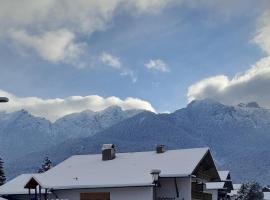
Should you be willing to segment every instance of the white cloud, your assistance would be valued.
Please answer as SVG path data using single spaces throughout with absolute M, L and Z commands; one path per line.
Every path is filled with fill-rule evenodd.
M 169 72 L 170 70 L 168 66 L 164 61 L 159 59 L 153 60 L 151 59 L 147 64 L 146 62 L 145 67 L 150 70 L 158 71 L 163 72 Z
M 258 61 L 249 69 L 245 72 L 243 74 L 237 75 L 231 79 L 224 75 L 216 76 L 207 78 L 198 82 L 194 84 L 189 87 L 187 96 L 189 101 L 196 99 L 212 98 L 224 103 L 229 104 L 237 104 L 241 102 L 245 102 L 256 101 L 262 106 L 270 108 L 270 65 L 270 41 L 269 37 L 270 33 L 270 9 L 264 12 L 258 21 L 258 25 L 255 37 L 252 41 L 259 45 L 262 49 L 267 55 L 267 56 L 263 58 Z
M 55 62 L 71 62 L 79 56 L 83 50 L 84 44 L 80 43 L 77 43 L 74 41 L 75 37 L 73 33 L 63 29 L 52 32 L 46 32 L 41 35 L 31 35 L 23 30 L 18 31 L 10 31 L 10 36 L 17 42 L 21 45 L 31 48 L 37 52 L 44 60 Z
M 82 50 L 78 42 L 74 42 L 79 39 L 88 38 L 93 32 L 105 30 L 113 19 L 114 15 L 120 11 L 125 11 L 131 15 L 152 14 L 158 13 L 168 6 L 184 4 L 191 8 L 204 7 L 212 8 L 214 10 L 232 10 L 231 8 L 240 7 L 235 5 L 235 1 L 227 1 L 231 3 L 225 3 L 221 0 L 216 1 L 208 0 L 199 1 L 195 0 L 97 0 L 44 0 L 40 1 L 34 0 L 1 0 L 0 13 L 0 40 L 5 41 L 7 38 L 27 47 L 32 47 L 41 58 L 52 62 L 59 61 L 59 58 L 71 54 L 75 57 L 81 55 L 72 51 Z M 44 47 L 36 43 L 44 43 L 46 39 L 50 43 Z M 59 57 L 52 55 L 47 52 L 50 50 L 56 52 Z M 53 42 L 63 46 L 53 47 Z M 239 0 L 236 2 L 244 2 L 248 0 Z M 10 35 L 11 30 L 14 34 Z M 65 33 L 61 32 L 65 29 Z
M 270 57 L 265 57 L 259 61 L 242 75 L 238 75 L 231 79 L 224 75 L 212 77 L 203 80 L 196 83 L 189 87 L 188 92 L 188 100 L 191 101 L 195 99 L 201 99 L 210 98 L 215 99 L 223 103 L 228 104 L 234 105 L 242 102 L 247 103 L 245 102 L 257 101 L 261 105 L 265 107 L 270 107 L 270 86 Z
M 159 12 L 166 7 L 170 5 L 178 3 L 178 4 L 183 2 L 183 0 L 130 0 L 126 1 L 126 4 L 130 6 L 134 10 L 135 7 L 135 11 L 140 13 L 143 12 L 157 13 Z
M 99 57 L 99 61 L 105 65 L 113 68 L 119 71 L 121 76 L 127 76 L 131 78 L 132 82 L 136 83 L 135 82 L 137 81 L 137 77 L 133 70 L 129 69 L 125 67 L 123 67 L 122 62 L 121 64 L 120 58 L 113 55 L 107 52 L 102 52 L 100 56 Z
M 121 63 L 119 58 L 110 54 L 106 52 L 103 52 L 100 56 L 100 61 L 107 65 L 112 67 L 113 68 L 118 69 L 122 68 L 122 63 Z
M 1 104 L 0 110 L 3 110 L 9 112 L 16 111 L 22 109 L 24 109 L 37 116 L 41 116 L 53 121 L 65 115 L 70 114 L 76 112 L 80 112 L 84 110 L 89 109 L 93 111 L 99 111 L 104 109 L 110 106 L 116 105 L 120 106 L 123 110 L 132 109 L 143 109 L 155 112 L 154 108 L 153 108 L 149 102 L 136 98 L 129 97 L 123 100 L 117 97 L 113 96 L 105 98 L 97 95 L 83 96 L 72 96 L 62 99 L 63 98 L 49 99 L 44 99 L 36 97 L 18 97 L 12 94 L 2 90 L 0 90 L 0 96 L 5 96 L 10 99 L 9 103 Z
M 114 15 L 123 10 L 132 15 L 151 14 L 158 13 L 168 6 L 171 6 L 184 4 L 190 8 L 207 7 L 219 13 L 227 12 L 239 7 L 243 8 L 247 0 L 227 1 L 219 0 L 215 1 L 211 0 L 204 0 L 200 1 L 194 0 L 75 0 L 44 0 L 40 1 L 34 0 L 1 0 L 0 13 L 0 41 L 4 42 L 9 39 L 18 44 L 27 48 L 32 48 L 42 59 L 53 62 L 63 62 L 73 63 L 69 60 L 79 59 L 84 49 L 81 40 L 91 37 L 92 33 L 98 31 L 104 31 L 113 19 Z
M 137 77 L 136 73 L 132 70 L 130 69 L 125 68 L 123 69 L 122 70 L 120 74 L 122 76 L 126 76 L 130 77 L 133 83 L 136 83 L 138 78 Z
M 101 0 L 53 0 L 44 0 L 40 1 L 32 0 L 1 0 L 0 13 L 0 39 L 3 42 L 10 39 L 19 44 L 28 48 L 32 48 L 42 59 L 54 62 L 60 62 L 72 59 L 78 58 L 83 49 L 81 43 L 76 41 L 88 37 L 94 32 L 99 31 L 104 31 L 112 20 L 115 14 L 119 10 L 128 10 L 128 13 L 137 13 L 141 14 L 161 10 L 169 4 L 177 0 L 174 0 Z
M 253 42 L 254 42 L 260 46 L 265 52 L 268 55 L 270 55 L 270 36 L 269 38 L 270 32 L 270 9 L 266 10 L 265 11 L 259 19 L 258 22 L 258 26 L 256 35 L 253 40 Z

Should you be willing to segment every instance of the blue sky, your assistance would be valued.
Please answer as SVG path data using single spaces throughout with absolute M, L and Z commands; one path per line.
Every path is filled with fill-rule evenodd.
M 27 101 L 30 105 L 28 97 L 34 97 L 40 100 L 66 99 L 71 96 L 82 96 L 97 95 L 103 98 L 114 96 L 124 101 L 128 97 L 139 99 L 149 103 L 158 112 L 173 111 L 185 106 L 189 100 L 204 98 L 214 98 L 224 103 L 233 104 L 251 100 L 257 101 L 267 107 L 268 95 L 263 99 L 257 98 L 260 94 L 255 93 L 251 95 L 249 90 L 241 83 L 237 83 L 241 89 L 231 91 L 235 84 L 233 80 L 248 74 L 250 69 L 263 58 L 268 58 L 269 40 L 267 36 L 268 26 L 263 17 L 268 17 L 269 5 L 263 1 L 256 3 L 249 1 L 221 1 L 217 4 L 209 0 L 204 0 L 202 4 L 195 3 L 191 5 L 171 0 L 167 2 L 140 0 L 140 5 L 131 1 L 130 5 L 122 5 L 121 0 L 115 1 L 115 5 L 107 5 L 106 1 L 99 2 L 107 9 L 99 11 L 95 9 L 97 2 L 75 6 L 84 6 L 95 7 L 82 11 L 82 16 L 78 15 L 79 10 L 73 10 L 69 14 L 56 12 L 48 14 L 47 9 L 55 4 L 48 0 L 48 5 L 33 5 L 33 9 L 29 8 L 29 16 L 19 12 L 14 4 L 3 1 L 5 12 L 9 13 L 13 18 L 7 18 L 8 15 L 0 15 L 0 20 L 2 24 L 0 28 L 0 88 L 2 94 L 17 100 L 2 109 L 13 111 L 24 106 L 22 102 Z M 38 115 L 43 115 L 36 107 L 31 110 Z M 45 14 L 34 18 L 35 14 L 44 10 Z M 73 1 L 65 0 L 61 3 L 78 4 Z M 237 93 L 242 93 L 241 97 L 233 97 Z M 60 17 L 53 18 L 55 13 L 59 13 Z M 261 72 L 268 78 L 268 71 Z M 63 48 L 57 48 L 61 43 L 65 44 Z M 85 109 L 95 109 L 86 105 Z M 266 87 L 261 93 L 268 92 Z M 222 93 L 221 88 L 215 87 L 222 84 Z M 254 42 L 255 37 L 260 38 Z M 29 0 L 29 6 L 33 2 Z

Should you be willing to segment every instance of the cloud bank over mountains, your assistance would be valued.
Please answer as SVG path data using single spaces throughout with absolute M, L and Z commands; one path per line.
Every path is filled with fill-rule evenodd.
M 187 97 L 189 102 L 195 99 L 199 99 L 210 98 L 215 99 L 226 104 L 237 104 L 241 102 L 257 101 L 262 106 L 270 108 L 270 64 L 270 6 L 268 3 L 265 10 L 258 20 L 257 27 L 254 38 L 250 41 L 258 45 L 266 55 L 258 61 L 247 70 L 244 73 L 236 75 L 232 78 L 224 75 L 220 75 L 209 77 L 194 84 L 189 87 Z
M 44 117 L 52 121 L 54 121 L 59 118 L 68 114 L 79 112 L 83 111 L 87 109 L 94 111 L 99 111 L 104 109 L 110 106 L 120 106 L 123 110 L 134 109 L 142 109 L 150 111 L 155 112 L 155 110 L 149 102 L 136 98 L 128 97 L 125 99 L 121 99 L 117 97 L 113 96 L 109 97 L 102 97 L 97 95 L 83 96 L 71 96 L 66 98 L 44 99 L 36 97 L 18 97 L 12 94 L 2 90 L 0 90 L 0 96 L 5 96 L 10 99 L 9 103 L 1 104 L 0 111 L 4 111 L 11 112 L 19 110 L 24 109 L 28 111 L 32 114 L 38 116 Z
M 92 48 L 86 41 L 94 32 L 103 31 L 110 27 L 114 17 L 121 11 L 127 13 L 128 15 L 157 14 L 167 7 L 177 5 L 182 5 L 194 9 L 201 9 L 208 8 L 212 11 L 227 16 L 232 15 L 232 12 L 239 14 L 239 7 L 243 11 L 245 6 L 252 5 L 251 0 L 223 1 L 225 0 L 204 0 L 200 1 L 194 0 L 75 0 L 44 0 L 40 1 L 32 0 L 2 0 L 0 8 L 0 43 L 7 42 L 14 46 L 15 51 L 22 49 L 26 53 L 34 53 L 43 60 L 53 63 L 65 63 L 73 65 L 77 67 L 84 66 L 81 62 L 81 57 L 87 48 Z M 187 96 L 189 101 L 196 99 L 213 98 L 227 104 L 236 104 L 240 102 L 256 101 L 263 106 L 270 107 L 269 99 L 270 89 L 269 85 L 270 80 L 270 6 L 269 3 L 264 6 L 264 11 L 258 20 L 255 37 L 251 41 L 260 46 L 266 55 L 245 72 L 232 78 L 222 75 L 207 78 L 194 84 L 189 87 Z M 117 97 L 108 97 L 106 98 L 94 95 L 84 97 L 78 96 L 74 96 L 65 98 L 49 99 L 44 99 L 36 97 L 31 97 L 21 98 L 7 92 L 0 90 L 0 95 L 10 97 L 11 101 L 9 104 L 1 105 L 0 109 L 12 111 L 24 108 L 28 110 L 35 115 L 43 116 L 51 120 L 73 112 L 79 112 L 85 109 L 100 110 L 111 105 L 120 105 L 123 109 L 134 108 L 138 108 L 153 111 L 154 109 L 149 102 L 135 98 L 120 99 Z M 106 50 L 101 50 L 100 61 L 113 69 L 118 70 L 121 75 L 130 77 L 136 83 L 137 77 L 133 69 L 125 67 L 120 58 L 107 52 Z M 168 64 L 160 59 L 152 59 L 144 65 L 149 70 L 163 72 L 170 72 Z

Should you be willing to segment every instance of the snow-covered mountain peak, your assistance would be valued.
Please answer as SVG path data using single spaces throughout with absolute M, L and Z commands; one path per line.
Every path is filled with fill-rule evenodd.
M 93 135 L 98 132 L 104 130 L 109 127 L 137 114 L 142 111 L 136 110 L 131 110 L 123 111 L 121 107 L 117 106 L 111 106 L 103 110 L 95 112 L 90 110 L 86 110 L 82 112 L 78 113 L 74 113 L 63 117 L 59 119 L 53 124 L 53 128 L 54 132 L 61 136 L 69 138 L 86 137 Z
M 103 114 L 107 113 L 111 113 L 122 112 L 123 111 L 121 107 L 116 105 L 112 105 L 114 106 L 110 106 L 105 109 L 99 112 Z
M 194 100 L 187 105 L 187 107 L 200 107 L 219 106 L 224 105 L 219 102 L 213 99 L 207 98 L 206 99 L 198 100 Z

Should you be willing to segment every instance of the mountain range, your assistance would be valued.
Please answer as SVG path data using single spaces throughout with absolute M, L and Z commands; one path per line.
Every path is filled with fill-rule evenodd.
M 235 182 L 239 182 L 247 180 L 256 180 L 264 184 L 269 184 L 270 180 L 270 110 L 261 107 L 255 102 L 233 106 L 225 105 L 213 100 L 207 99 L 190 102 L 186 107 L 169 114 L 158 114 L 142 110 L 133 110 L 123 111 L 120 107 L 114 106 L 99 112 L 86 111 L 65 116 L 53 123 L 43 118 L 33 116 L 24 110 L 11 113 L 0 112 L 0 153 L 6 163 L 6 174 L 11 178 L 21 173 L 36 172 L 44 157 L 48 155 L 55 165 L 73 154 L 82 154 L 99 153 L 102 143 L 115 143 L 118 152 L 153 150 L 156 144 L 164 144 L 169 149 L 198 147 L 209 146 L 213 154 L 218 168 L 222 170 L 229 169 Z

